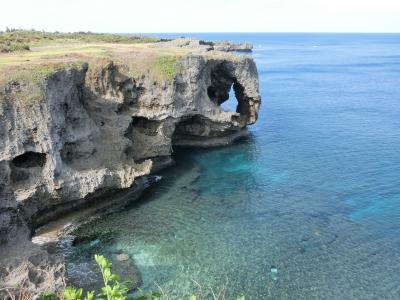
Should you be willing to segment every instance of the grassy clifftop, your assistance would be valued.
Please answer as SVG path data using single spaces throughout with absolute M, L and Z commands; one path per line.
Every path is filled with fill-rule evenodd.
M 165 48 L 155 47 L 155 43 L 160 41 L 158 38 L 94 33 L 52 33 L 33 31 L 13 31 L 9 32 L 0 32 L 0 86 L 12 80 L 24 79 L 38 81 L 43 77 L 55 70 L 84 62 L 94 65 L 105 60 L 111 60 L 123 67 L 130 76 L 139 76 L 143 74 L 150 74 L 156 78 L 169 79 L 175 75 L 176 63 L 180 57 L 186 54 L 185 49 Z
M 0 32 L 0 84 L 32 74 L 33 79 L 37 79 L 42 75 L 77 62 L 88 62 L 90 66 L 101 60 L 111 60 L 120 65 L 124 65 L 127 72 L 131 77 L 149 74 L 157 79 L 170 79 L 175 76 L 177 63 L 181 57 L 189 53 L 201 52 L 201 54 L 210 58 L 238 59 L 238 56 L 218 51 L 205 51 L 200 49 L 179 46 L 179 43 L 163 44 L 159 38 L 139 36 L 95 33 L 86 32 L 70 33 L 47 32 L 20 30 L 12 30 L 5 32 Z
M 123 43 L 127 44 L 140 43 L 150 43 L 160 40 L 157 38 L 147 37 L 109 34 L 85 32 L 68 33 L 50 32 L 44 32 L 32 30 L 10 30 L 6 32 L 0 32 L 0 52 L 5 53 L 20 51 L 29 51 L 32 46 L 42 46 L 52 44 L 68 43 L 72 42 L 91 43 L 95 42 L 100 43 Z
M 94 69 L 98 66 L 103 66 L 110 61 L 117 65 L 123 73 L 131 77 L 149 76 L 155 80 L 172 80 L 179 71 L 179 62 L 181 58 L 190 53 L 197 53 L 209 58 L 240 59 L 238 56 L 224 52 L 216 51 L 205 51 L 201 49 L 184 47 L 173 44 L 163 44 L 160 39 L 149 37 L 91 33 L 53 33 L 34 31 L 9 31 L 0 33 L 0 101 L 2 97 L 2 91 L 7 84 L 12 81 L 24 81 L 26 86 L 32 87 L 32 92 L 27 93 L 30 97 L 19 94 L 20 98 L 28 99 L 26 103 L 33 103 L 29 99 L 40 99 L 43 79 L 57 70 L 73 67 L 80 67 L 86 61 L 89 65 L 89 69 Z
M 159 48 L 154 45 L 160 39 L 137 36 L 128 36 L 108 34 L 82 33 L 50 33 L 34 31 L 14 31 L 10 32 L 0 32 L 0 104 L 5 98 L 5 90 L 9 82 L 18 81 L 23 88 L 13 91 L 8 97 L 19 103 L 21 107 L 29 107 L 36 104 L 43 99 L 44 91 L 44 80 L 51 74 L 58 70 L 70 68 L 80 68 L 86 61 L 92 70 L 105 65 L 110 61 L 119 66 L 124 73 L 132 77 L 144 75 L 148 75 L 157 79 L 169 80 L 175 76 L 177 69 L 177 62 L 186 52 L 181 49 Z

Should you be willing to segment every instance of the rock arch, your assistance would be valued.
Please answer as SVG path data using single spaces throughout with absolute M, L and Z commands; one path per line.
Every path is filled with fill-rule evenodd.
M 260 102 L 260 98 L 258 88 L 258 81 L 257 71 L 254 62 L 251 60 L 244 60 L 239 64 L 235 64 L 230 61 L 227 61 L 215 64 L 210 70 L 210 83 L 207 89 L 207 94 L 212 102 L 219 106 L 230 99 L 230 92 L 232 88 L 237 101 L 237 105 L 235 111 L 240 114 L 240 125 L 243 126 L 255 123 L 257 119 Z M 242 72 L 244 68 L 247 72 Z

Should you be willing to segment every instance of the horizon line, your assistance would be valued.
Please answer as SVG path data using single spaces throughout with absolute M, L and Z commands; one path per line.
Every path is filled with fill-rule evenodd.
M 205 31 L 191 31 L 185 32 L 180 32 L 119 32 L 115 34 L 185 34 L 189 33 L 202 34 L 216 34 L 214 33 L 223 34 L 247 34 L 245 33 L 252 34 L 291 34 L 400 34 L 400 31 L 384 31 L 380 32 L 354 31 L 349 32 L 345 31 L 336 31 L 338 32 L 330 31 L 213 31 L 209 32 Z M 106 33 L 113 33 L 111 32 L 103 32 Z M 100 33 L 102 32 L 97 32 Z
M 122 32 L 102 31 L 80 30 L 75 31 L 53 30 L 36 29 L 32 28 L 28 29 L 18 28 L 9 28 L 15 30 L 28 31 L 32 30 L 42 32 L 49 32 L 53 33 L 55 32 L 68 33 L 87 32 L 94 33 L 117 34 L 400 34 L 400 31 L 164 31 L 140 31 Z M 6 32 L 7 27 L 6 25 L 5 30 L 0 30 L 0 32 Z

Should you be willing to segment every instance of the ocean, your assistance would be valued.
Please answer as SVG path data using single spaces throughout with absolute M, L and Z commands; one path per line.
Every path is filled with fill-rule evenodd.
M 253 53 L 259 72 L 262 103 L 258 122 L 249 128 L 249 137 L 231 146 L 211 149 L 175 149 L 176 165 L 159 173 L 164 178 L 148 189 L 141 198 L 124 209 L 87 225 L 82 231 L 93 238 L 77 244 L 67 258 L 71 265 L 91 260 L 94 253 L 110 254 L 122 251 L 131 255 L 143 279 L 142 289 L 161 289 L 170 299 L 197 294 L 208 300 L 219 293 L 229 300 L 243 295 L 248 299 L 400 299 L 400 34 L 219 34 L 155 34 L 164 37 L 187 36 L 213 40 L 225 40 L 254 43 Z M 225 107 L 235 107 L 236 101 L 232 95 Z

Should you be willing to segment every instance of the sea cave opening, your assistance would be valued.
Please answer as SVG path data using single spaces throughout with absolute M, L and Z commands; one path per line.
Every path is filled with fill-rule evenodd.
M 211 74 L 211 80 L 210 85 L 207 90 L 207 94 L 211 101 L 222 108 L 222 110 L 230 112 L 236 112 L 240 114 L 242 118 L 247 119 L 248 113 L 248 104 L 246 98 L 244 94 L 244 90 L 243 86 L 239 83 L 236 77 L 232 75 L 232 72 L 223 64 L 219 64 L 212 69 Z
M 17 156 L 10 161 L 11 176 L 10 177 L 14 184 L 23 184 L 29 181 L 35 180 L 39 177 L 44 166 L 46 162 L 46 153 L 41 153 L 30 151 L 28 151 L 18 156 Z
M 13 166 L 17 167 L 18 168 L 26 168 L 43 167 L 46 161 L 46 154 L 29 151 L 28 151 L 14 158 L 12 161 Z

